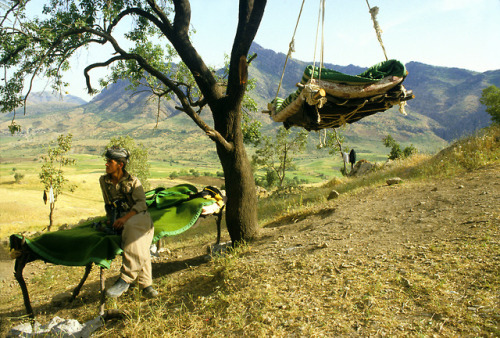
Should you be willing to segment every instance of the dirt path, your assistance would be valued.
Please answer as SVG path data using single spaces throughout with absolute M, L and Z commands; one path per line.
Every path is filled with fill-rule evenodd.
M 448 179 L 411 182 L 404 182 L 398 185 L 384 185 L 362 189 L 353 195 L 341 197 L 335 201 L 333 207 L 323 210 L 316 214 L 287 219 L 268 226 L 268 234 L 274 232 L 286 234 L 288 244 L 304 242 L 301 235 L 290 242 L 290 237 L 294 237 L 294 232 L 316 239 L 308 244 L 336 243 L 336 247 L 343 245 L 365 251 L 385 251 L 399 245 L 413 242 L 428 243 L 437 238 L 445 238 L 452 239 L 458 236 L 479 236 L 483 224 L 488 223 L 499 224 L 500 188 L 500 165 L 487 167 L 458 177 Z

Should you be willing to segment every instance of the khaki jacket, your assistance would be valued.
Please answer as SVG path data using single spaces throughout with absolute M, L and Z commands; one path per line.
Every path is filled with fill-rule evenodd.
M 135 210 L 138 214 L 147 210 L 145 193 L 141 183 L 138 179 L 124 170 L 124 174 L 116 186 L 111 182 L 111 177 L 106 174 L 101 176 L 99 180 L 105 204 L 111 205 L 113 201 L 120 200 L 125 200 L 130 210 Z

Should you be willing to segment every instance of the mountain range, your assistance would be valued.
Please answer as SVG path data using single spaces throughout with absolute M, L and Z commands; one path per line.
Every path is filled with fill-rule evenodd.
M 489 85 L 500 86 L 500 70 L 477 72 L 464 69 L 439 67 L 416 62 L 406 63 L 408 74 L 404 82 L 406 88 L 413 91 L 415 98 L 409 101 L 406 109 L 407 115 L 402 115 L 394 108 L 363 119 L 346 127 L 343 131 L 346 141 L 353 147 L 360 147 L 369 152 L 374 150 L 369 147 L 376 141 L 380 146 L 382 137 L 389 134 L 403 144 L 410 143 L 425 151 L 436 151 L 451 141 L 489 125 L 490 117 L 479 102 L 482 90 Z M 204 140 L 205 137 L 186 115 L 175 110 L 175 101 L 171 100 L 162 103 L 160 116 L 157 109 L 158 103 L 145 91 L 132 92 L 125 89 L 128 84 L 123 80 L 106 88 L 89 102 L 70 95 L 62 96 L 44 93 L 33 93 L 28 101 L 26 117 L 18 113 L 17 121 L 23 128 L 22 137 L 72 132 L 75 140 L 95 139 L 108 140 L 112 136 L 123 134 L 157 143 L 161 141 L 181 147 L 188 145 L 175 139 L 186 139 L 186 133 Z M 267 109 L 267 103 L 276 97 L 286 55 L 260 46 L 255 42 L 249 52 L 258 54 L 249 67 L 249 77 L 255 79 L 256 87 L 250 94 L 261 110 Z M 288 60 L 280 91 L 278 96 L 283 97 L 296 90 L 295 84 L 300 81 L 304 68 L 311 63 L 293 59 Z M 360 74 L 367 68 L 353 65 L 343 66 L 325 63 L 325 67 L 350 75 Z M 259 112 L 251 115 L 263 123 L 265 132 L 272 132 L 279 124 L 272 121 L 268 115 Z M 0 135 L 8 135 L 7 126 L 12 118 L 5 115 L 0 117 Z M 210 141 L 197 139 L 197 143 L 206 144 Z M 374 64 L 382 61 L 374 59 Z

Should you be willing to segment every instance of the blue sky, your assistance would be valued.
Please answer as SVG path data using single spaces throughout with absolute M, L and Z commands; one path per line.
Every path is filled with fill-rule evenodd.
M 500 0 L 369 0 L 371 7 L 377 6 L 380 10 L 377 18 L 383 31 L 382 37 L 389 58 L 395 58 L 403 62 L 416 61 L 434 65 L 463 68 L 479 71 L 500 69 Z M 383 60 L 384 56 L 375 34 L 367 5 L 365 0 L 326 0 L 324 56 L 326 62 L 342 65 L 354 64 L 360 66 L 369 66 Z M 219 59 L 230 50 L 236 24 L 237 0 L 194 0 L 192 23 L 198 31 L 194 38 L 201 54 L 215 60 Z M 291 40 L 302 0 L 269 0 L 264 18 L 255 41 L 264 47 L 286 53 Z M 295 58 L 306 61 L 313 59 L 319 6 L 319 0 L 306 0 L 295 40 Z M 225 9 L 229 23 L 225 23 L 220 18 L 221 7 Z
M 377 19 L 383 31 L 382 38 L 389 58 L 398 59 L 404 63 L 415 61 L 438 66 L 457 67 L 481 72 L 500 68 L 500 0 L 368 0 L 371 7 L 377 6 L 380 10 Z M 367 67 L 384 60 L 384 55 L 377 39 L 365 0 L 327 0 L 325 13 L 324 62 L 342 65 L 354 64 L 358 66 Z M 237 22 L 238 0 L 192 0 L 192 24 L 197 32 L 193 37 L 193 42 L 198 51 L 208 64 L 218 66 L 223 65 L 224 55 L 230 53 Z M 266 11 L 255 41 L 263 47 L 286 54 L 293 34 L 302 0 L 268 0 Z M 304 61 L 313 61 L 315 53 L 316 26 L 318 22 L 319 0 L 306 0 L 295 39 L 295 52 L 292 57 Z M 82 69 L 95 59 L 96 53 L 82 52 L 72 61 L 73 69 L 65 78 L 71 85 L 68 92 L 86 99 L 91 99 L 85 92 L 85 85 Z M 104 59 L 111 57 L 100 51 L 98 55 Z M 93 82 L 97 86 L 98 76 L 95 72 Z M 319 60 L 319 46 L 315 54 Z

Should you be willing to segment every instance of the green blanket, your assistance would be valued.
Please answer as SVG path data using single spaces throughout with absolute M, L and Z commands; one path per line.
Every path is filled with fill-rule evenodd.
M 154 190 L 146 193 L 147 203 L 155 228 L 154 242 L 165 236 L 173 236 L 182 233 L 191 227 L 198 219 L 201 214 L 203 206 L 214 204 L 216 200 L 206 199 L 202 197 L 192 198 L 193 194 L 197 193 L 196 187 L 188 184 L 184 184 L 163 190 Z
M 329 69 L 321 68 L 321 80 L 326 81 L 340 83 L 348 85 L 359 85 L 376 83 L 385 77 L 392 76 L 405 77 L 407 73 L 405 66 L 400 61 L 394 60 L 388 60 L 374 65 L 359 75 L 348 75 Z M 276 98 L 272 103 L 275 107 L 276 114 L 285 108 L 299 96 L 302 88 L 299 88 L 298 90 L 289 95 L 286 99 Z M 319 67 L 314 67 L 310 65 L 306 67 L 300 83 L 304 85 L 309 81 L 312 75 L 317 80 L 319 76 Z
M 83 224 L 71 229 L 45 233 L 33 239 L 26 239 L 27 244 L 31 250 L 41 257 L 44 261 L 60 265 L 73 266 L 85 266 L 91 262 L 108 269 L 114 257 L 122 253 L 120 236 L 107 234 L 102 231 L 97 230 L 93 223 L 104 220 L 105 216 Z M 146 193 L 148 207 L 154 224 L 155 231 L 153 243 L 165 236 L 171 236 L 179 234 L 189 229 L 198 219 L 201 214 L 203 206 L 213 204 L 215 200 L 199 197 L 191 198 L 198 192 L 194 186 L 186 184 L 164 189 L 157 189 Z

